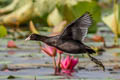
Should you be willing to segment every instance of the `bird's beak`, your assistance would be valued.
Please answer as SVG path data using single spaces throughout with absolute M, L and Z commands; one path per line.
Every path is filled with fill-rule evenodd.
M 30 37 L 29 37 L 24 40 L 26 41 L 30 40 Z

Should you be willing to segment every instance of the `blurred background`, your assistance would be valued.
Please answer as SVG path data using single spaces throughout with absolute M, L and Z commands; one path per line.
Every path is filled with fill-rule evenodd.
M 99 27 L 98 28 L 97 24 L 101 23 L 101 26 L 105 22 L 106 24 L 110 24 L 111 23 L 106 23 L 111 21 L 111 19 L 107 20 L 106 19 L 106 15 L 111 15 L 115 13 L 119 12 L 118 5 L 119 5 L 118 0 L 55 0 L 57 1 L 51 0 L 8 0 L 0 0 L 0 34 L 1 32 L 0 37 L 19 38 L 21 38 L 30 33 L 45 32 L 51 32 L 58 33 L 62 31 L 66 25 L 70 23 L 70 22 L 84 14 L 86 12 L 90 12 L 91 16 L 92 15 L 94 22 L 92 26 L 89 30 L 89 32 L 94 33 L 96 33 Z M 32 25 L 33 24 L 34 24 L 36 29 L 35 31 L 32 26 L 31 28 L 30 26 L 30 20 Z M 15 36 L 10 36 L 10 35 L 14 35 Z M 115 17 L 118 17 L 118 13 L 117 16 Z M 117 5 L 118 7 L 116 7 Z M 103 21 L 102 19 L 103 17 Z
M 19 76 L 21 78 L 27 80 L 27 79 L 32 80 L 37 76 L 41 75 L 45 75 L 48 77 L 43 77 L 43 79 L 47 79 L 52 75 L 47 75 L 52 73 L 52 68 L 43 68 L 43 66 L 48 67 L 50 66 L 48 65 L 40 65 L 43 64 L 48 64 L 52 63 L 48 57 L 41 52 L 40 47 L 42 44 L 39 42 L 31 41 L 25 42 L 24 39 L 29 35 L 32 33 L 35 33 L 48 36 L 50 35 L 54 35 L 59 34 L 62 32 L 66 25 L 70 23 L 74 20 L 81 16 L 86 12 L 90 12 L 91 15 L 93 19 L 93 23 L 91 27 L 89 29 L 87 37 L 85 40 L 86 44 L 90 46 L 97 51 L 97 54 L 93 55 L 96 57 L 103 61 L 103 62 L 107 68 L 107 72 L 101 74 L 96 71 L 102 71 L 97 67 L 93 65 L 96 65 L 92 63 L 88 64 L 89 60 L 86 56 L 78 55 L 74 55 L 72 56 L 79 57 L 83 64 L 80 65 L 83 67 L 85 67 L 87 62 L 87 68 L 91 70 L 88 70 L 93 72 L 89 72 L 85 69 L 86 70 L 82 69 L 84 73 L 85 74 L 80 76 L 81 72 L 82 74 L 81 68 L 79 64 L 77 68 L 75 69 L 79 72 L 75 73 L 75 77 L 69 77 L 72 78 L 82 79 L 84 78 L 88 79 L 92 78 L 113 79 L 120 79 L 119 75 L 120 73 L 120 63 L 119 65 L 120 48 L 119 44 L 120 42 L 119 38 L 120 34 L 120 0 L 0 0 L 0 74 L 0 79 L 7 79 L 11 78 L 13 79 L 17 79 L 15 75 Z M 60 78 L 64 79 L 68 78 L 68 76 L 63 78 L 63 76 L 61 77 L 52 76 L 51 78 L 56 78 L 54 79 Z M 98 74 L 98 77 L 93 75 Z M 29 76 L 32 75 L 33 77 Z M 37 78 L 41 79 L 40 77 Z M 66 54 L 63 55 L 66 56 Z
M 57 1 L 51 0 L 0 0 L 0 37 L 16 38 L 17 39 L 24 37 L 28 34 L 32 33 L 51 32 L 58 33 L 62 31 L 66 25 L 70 23 L 70 22 L 84 14 L 86 12 L 90 12 L 91 16 L 92 15 L 94 22 L 92 26 L 89 30 L 90 33 L 96 33 L 99 27 L 98 28 L 98 24 L 104 26 L 104 22 L 107 24 L 111 24 L 106 22 L 109 22 L 113 19 L 106 20 L 106 16 L 109 15 L 109 16 L 113 14 L 115 11 L 115 13 L 119 11 L 119 9 L 114 9 L 114 7 L 119 5 L 118 0 L 55 0 Z M 36 30 L 31 27 L 31 24 L 32 24 L 35 26 Z M 103 21 L 102 19 L 103 17 Z M 104 19 L 105 17 L 105 21 Z M 31 23 L 30 22 L 31 20 Z M 12 36 L 13 35 L 15 36 Z

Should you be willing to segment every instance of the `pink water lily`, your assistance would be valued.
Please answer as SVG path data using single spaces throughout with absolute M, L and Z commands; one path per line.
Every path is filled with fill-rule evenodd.
M 56 56 L 56 48 L 46 45 L 45 46 L 45 47 L 40 48 L 47 54 L 52 57 L 55 56 Z
M 74 68 L 77 64 L 78 62 L 78 58 L 75 59 L 72 55 L 72 57 L 68 56 L 64 59 L 64 57 L 61 61 L 61 66 L 62 72 L 66 73 L 70 74 L 68 73 L 74 72 Z
M 62 54 L 63 54 L 63 51 L 62 51 L 58 49 L 57 48 L 57 53 Z
M 46 45 L 45 46 L 40 48 L 47 54 L 52 57 L 53 61 L 54 68 L 55 72 L 56 75 L 57 73 L 57 67 L 55 57 L 58 50 L 56 48 Z M 59 52 L 58 51 L 58 53 L 59 53 Z M 60 53 L 61 53 L 61 52 L 60 51 Z
M 53 58 L 53 62 L 55 70 L 55 74 L 57 74 L 61 72 L 60 64 L 61 62 L 61 53 L 62 55 L 63 51 L 59 50 L 54 47 L 53 47 L 46 45 L 43 47 L 41 47 L 42 51 L 43 51 L 47 54 Z M 56 64 L 55 57 L 58 52 L 58 61 L 56 66 Z
M 18 48 L 16 45 L 14 41 L 10 40 L 11 41 L 8 41 L 7 47 L 10 48 Z

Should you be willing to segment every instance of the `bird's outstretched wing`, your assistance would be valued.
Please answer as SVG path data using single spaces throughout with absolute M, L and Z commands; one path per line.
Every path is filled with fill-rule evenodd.
M 90 12 L 87 12 L 84 14 L 79 18 L 74 21 L 65 28 L 58 40 L 66 40 L 70 39 L 75 40 L 83 41 L 87 33 L 89 25 L 90 27 L 92 23 L 92 19 L 90 14 L 88 13 Z

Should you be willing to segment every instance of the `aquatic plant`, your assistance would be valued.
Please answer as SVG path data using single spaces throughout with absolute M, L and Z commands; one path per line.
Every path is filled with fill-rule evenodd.
M 43 47 L 41 47 L 44 52 L 48 55 L 52 57 L 55 57 L 56 55 L 56 48 L 55 48 L 51 46 L 46 45 Z
M 51 57 L 52 57 L 53 61 L 54 68 L 55 70 L 55 75 L 57 70 L 55 57 L 56 55 L 56 48 L 46 45 L 43 47 L 40 48 L 45 52 L 45 53 Z
M 14 41 L 10 40 L 11 41 L 8 41 L 7 47 L 10 48 L 18 48 L 16 45 Z
M 114 45 L 117 46 L 118 46 L 118 37 L 120 34 L 120 30 L 119 17 L 119 6 L 117 0 L 114 0 L 113 7 L 113 12 L 107 16 L 105 16 L 102 18 L 104 22 L 104 23 L 108 25 L 108 27 L 110 27 L 115 36 L 114 37 Z
M 58 68 L 57 69 L 57 73 L 60 73 L 61 71 L 60 65 L 61 61 L 61 54 L 63 54 L 63 51 L 57 49 L 58 56 L 58 60 L 57 64 Z
M 74 72 L 74 68 L 77 64 L 78 62 L 78 58 L 74 58 L 73 55 L 71 58 L 69 55 L 64 59 L 63 57 L 61 61 L 61 66 L 62 72 L 69 74 L 72 72 Z
M 60 73 L 60 67 L 61 57 L 61 53 L 62 55 L 63 51 L 61 51 L 51 46 L 46 45 L 43 47 L 41 47 L 44 52 L 48 55 L 53 58 L 53 62 L 55 71 L 55 75 L 57 73 Z M 57 52 L 58 54 L 58 64 L 56 66 L 56 62 L 55 57 Z M 58 68 L 57 69 L 57 67 L 58 67 Z

